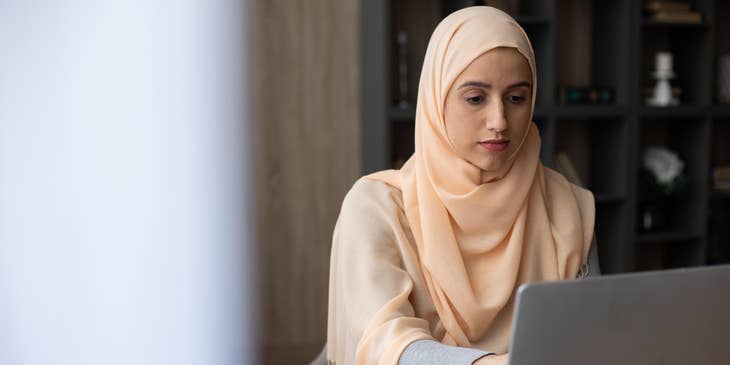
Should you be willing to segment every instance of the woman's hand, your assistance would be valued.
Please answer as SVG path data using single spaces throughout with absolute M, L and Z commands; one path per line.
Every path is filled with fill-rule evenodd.
M 508 354 L 500 354 L 496 355 L 488 355 L 481 358 L 474 362 L 473 365 L 507 365 L 509 358 Z

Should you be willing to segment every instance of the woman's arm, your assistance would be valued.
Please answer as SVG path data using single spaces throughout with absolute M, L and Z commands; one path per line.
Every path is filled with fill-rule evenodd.
M 401 226 L 401 208 L 397 203 L 398 196 L 393 196 L 393 189 L 381 182 L 369 181 L 358 181 L 345 198 L 335 230 L 331 260 L 327 358 L 337 364 L 353 364 L 362 365 L 383 363 L 405 365 L 432 365 L 449 364 L 472 365 L 474 361 L 489 352 L 441 344 L 432 337 L 428 321 L 416 315 L 410 296 L 413 290 L 412 265 L 418 265 L 418 261 Z
M 335 364 L 372 365 L 382 363 L 397 364 L 401 354 L 408 345 L 416 340 L 433 339 L 427 320 L 417 317 L 409 297 L 413 289 L 413 281 L 405 267 L 402 246 L 398 244 L 402 238 L 399 229 L 398 208 L 390 194 L 391 190 L 383 183 L 360 179 L 346 196 L 335 228 L 330 266 L 330 276 L 327 359 Z
M 435 365 L 448 364 L 469 365 L 476 364 L 477 360 L 493 353 L 480 350 L 446 345 L 434 340 L 419 340 L 408 345 L 399 359 L 398 365 Z

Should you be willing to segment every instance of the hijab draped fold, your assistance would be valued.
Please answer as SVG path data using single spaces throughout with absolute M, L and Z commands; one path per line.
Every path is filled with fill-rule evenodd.
M 392 293 L 402 293 L 392 298 L 381 298 L 374 313 L 349 315 L 365 315 L 357 332 L 357 344 L 343 345 L 342 333 L 336 327 L 346 325 L 336 314 L 336 307 L 343 306 L 355 312 L 361 303 L 349 302 L 347 296 L 337 294 L 348 281 L 341 278 L 360 256 L 342 254 L 345 237 L 342 232 L 364 230 L 369 222 L 381 220 L 371 215 L 392 214 L 381 210 L 362 210 L 362 218 L 355 212 L 351 223 L 343 222 L 346 200 L 334 235 L 330 286 L 330 318 L 328 338 L 328 357 L 332 363 L 350 363 L 344 351 L 356 351 L 353 364 L 396 364 L 400 353 L 406 345 L 416 339 L 433 338 L 445 344 L 467 347 L 478 347 L 483 344 L 498 344 L 506 352 L 515 293 L 521 283 L 574 278 L 587 256 L 593 233 L 595 209 L 591 192 L 571 184 L 559 174 L 543 166 L 539 159 L 541 139 L 536 125 L 532 122 L 509 161 L 497 171 L 485 172 L 458 156 L 447 135 L 444 119 L 445 100 L 452 83 L 469 64 L 485 52 L 498 47 L 513 47 L 525 57 L 532 72 L 532 111 L 535 103 L 537 81 L 534 53 L 526 33 L 509 15 L 495 8 L 480 6 L 460 10 L 446 17 L 435 30 L 428 45 L 419 84 L 415 126 L 415 152 L 400 170 L 389 170 L 369 175 L 365 179 L 384 182 L 400 193 L 398 206 L 404 214 L 403 224 L 410 228 L 406 235 L 396 234 L 381 239 L 412 241 L 416 245 L 412 253 L 406 244 L 397 244 L 400 264 L 408 267 L 394 275 L 417 272 L 409 278 L 423 284 L 435 311 L 435 326 L 426 324 L 407 308 L 411 287 L 396 288 Z M 397 277 L 378 277 L 377 284 L 387 288 L 389 280 L 399 282 Z M 361 228 L 343 227 L 358 224 Z M 383 217 L 382 222 L 395 219 Z

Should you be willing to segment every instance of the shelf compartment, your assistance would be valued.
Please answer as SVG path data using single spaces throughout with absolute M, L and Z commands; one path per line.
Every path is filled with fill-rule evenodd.
M 725 263 L 730 263 L 730 225 L 727 224 L 730 222 L 730 191 L 720 191 L 711 189 L 714 182 L 710 178 L 710 195 L 708 229 L 708 263 L 712 264 Z M 724 116 L 726 117 L 713 119 L 712 128 L 711 167 L 720 166 L 730 166 L 730 115 Z
M 671 243 L 689 241 L 697 240 L 701 238 L 701 235 L 695 233 L 679 232 L 656 232 L 654 233 L 641 233 L 637 235 L 636 242 L 641 244 L 648 243 Z
M 730 117 L 730 104 L 716 104 L 711 107 L 711 115 L 714 117 Z
M 392 139 L 391 144 L 390 166 L 387 168 L 400 168 L 403 163 L 413 154 L 415 143 L 414 131 L 415 123 L 391 123 L 390 127 Z
M 404 108 L 393 106 L 388 110 L 389 116 L 389 120 L 397 122 L 415 122 L 415 107 L 408 107 Z
M 600 193 L 602 194 L 598 194 L 594 195 L 594 197 L 596 204 L 617 204 L 622 203 L 625 201 L 625 197 L 621 195 L 617 194 L 605 193 Z
M 713 118 L 712 129 L 712 143 L 711 152 L 710 167 L 719 166 L 730 166 L 730 116 L 719 118 Z
M 724 193 L 722 194 L 713 194 L 713 199 L 710 204 L 710 210 L 708 224 L 708 263 L 713 264 L 730 263 L 730 225 L 727 224 L 730 222 L 730 193 Z
M 404 108 L 393 106 L 388 110 L 389 118 L 391 121 L 398 122 L 413 123 L 415 120 L 415 106 L 411 106 Z M 547 116 L 549 112 L 549 108 L 541 105 L 536 105 L 533 115 L 533 119 L 539 118 L 543 118 Z
M 596 207 L 595 233 L 597 245 L 599 251 L 600 265 L 602 273 L 614 273 L 630 271 L 633 269 L 634 246 L 631 237 L 632 232 L 630 208 L 627 204 L 598 204 Z
M 664 26 L 641 27 L 640 63 L 640 90 L 654 89 L 655 81 L 652 75 L 655 69 L 655 55 L 659 52 L 670 52 L 673 56 L 673 68 L 675 76 L 670 82 L 673 87 L 680 87 L 681 93 L 678 98 L 680 104 L 697 105 L 708 105 L 710 101 L 711 70 L 708 66 L 711 62 L 712 47 L 709 40 L 711 35 L 708 27 Z M 639 93 L 639 105 L 646 105 L 647 94 Z
M 708 146 L 710 142 L 710 125 L 709 118 L 700 117 L 690 118 L 674 118 L 653 117 L 641 119 L 640 132 L 640 143 L 637 158 L 638 171 L 642 168 L 642 155 L 645 148 L 651 146 L 663 147 L 675 152 L 684 163 L 684 189 L 675 196 L 661 198 L 653 198 L 649 196 L 649 192 L 642 189 L 642 173 L 637 173 L 637 227 L 641 227 L 643 213 L 647 204 L 653 201 L 654 208 L 667 213 L 665 217 L 666 226 L 682 232 L 703 232 L 705 228 L 705 221 L 708 173 L 708 148 L 702 146 Z
M 614 103 L 624 105 L 630 102 L 628 95 L 632 87 L 629 72 L 632 68 L 630 50 L 625 41 L 630 38 L 631 29 L 625 23 L 616 21 L 616 19 L 630 19 L 632 7 L 629 0 L 618 0 L 616 1 L 561 1 L 556 3 L 557 8 L 555 25 L 556 39 L 560 40 L 556 45 L 556 79 L 558 90 L 562 87 L 590 87 L 609 88 L 613 90 L 615 97 Z M 556 102 L 560 102 L 556 96 Z
M 714 34 L 714 50 L 712 66 L 712 70 L 715 75 L 713 78 L 712 89 L 714 102 L 719 104 L 720 102 L 718 95 L 718 83 L 721 79 L 718 68 L 718 58 L 722 55 L 730 54 L 730 22 L 727 21 L 730 17 L 730 2 L 726 1 L 715 1 Z M 726 104 L 723 106 L 727 107 L 722 115 L 726 116 L 730 116 L 730 112 L 728 112 L 730 105 Z
M 541 161 L 545 166 L 552 167 L 554 166 L 553 155 L 554 124 L 550 118 L 542 117 L 535 117 L 533 120 L 537 126 L 541 137 L 541 146 L 540 157 Z
M 551 45 L 554 41 L 554 33 L 552 27 L 547 27 L 542 24 L 529 24 L 522 24 L 522 25 L 532 45 L 535 56 L 535 60 L 537 72 L 537 87 L 536 104 L 544 105 L 549 103 L 553 99 L 554 79 L 554 61 L 552 55 Z
M 696 234 L 675 232 L 661 233 L 649 235 L 643 235 L 638 237 L 635 249 L 635 267 L 636 271 L 654 270 L 698 266 L 705 263 L 706 251 L 706 242 L 705 237 Z
M 443 17 L 442 10 L 442 0 L 399 0 L 397 1 L 389 1 L 388 7 L 389 21 L 387 25 L 387 38 L 382 42 L 386 42 L 388 60 L 386 65 L 388 73 L 388 86 L 389 91 L 387 100 L 388 106 L 397 105 L 400 99 L 399 52 L 398 33 L 403 32 L 407 35 L 406 58 L 406 79 L 407 91 L 405 99 L 415 105 L 421 71 L 428 43 L 432 32 Z
M 645 27 L 652 27 L 683 28 L 698 28 L 709 27 L 712 20 L 708 15 L 712 13 L 712 6 L 713 0 L 686 0 L 685 2 L 689 3 L 691 12 L 699 12 L 701 15 L 701 21 L 698 23 L 678 22 L 656 21 L 650 20 L 646 17 L 650 14 L 644 13 L 641 24 Z M 646 1 L 640 1 L 643 3 Z
M 633 159 L 629 154 L 630 149 L 628 145 L 630 140 L 629 126 L 625 118 L 558 118 L 555 129 L 555 140 L 556 164 L 560 162 L 557 158 L 557 153 L 565 153 L 571 161 L 578 175 L 585 185 L 597 196 L 604 197 L 624 197 L 628 179 L 628 164 Z
M 642 25 L 646 28 L 655 28 L 678 29 L 703 29 L 709 26 L 704 22 L 698 23 L 664 22 L 648 20 L 642 20 Z

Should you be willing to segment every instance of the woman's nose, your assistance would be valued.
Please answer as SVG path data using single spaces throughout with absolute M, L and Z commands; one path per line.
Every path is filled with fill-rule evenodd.
M 498 99 L 490 104 L 486 111 L 486 126 L 488 130 L 500 133 L 507 129 L 507 122 L 504 107 L 503 101 Z

